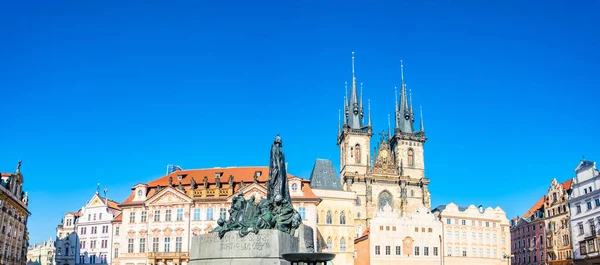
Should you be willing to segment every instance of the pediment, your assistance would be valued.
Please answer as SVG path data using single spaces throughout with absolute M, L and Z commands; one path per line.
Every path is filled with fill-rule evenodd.
M 260 201 L 260 198 L 266 198 L 267 196 L 267 188 L 262 185 L 255 183 L 252 184 L 244 187 L 239 190 L 238 193 L 228 197 L 226 201 L 231 202 L 233 197 L 239 195 L 239 191 L 243 193 L 246 200 L 250 198 L 250 197 L 254 195 L 256 201 Z
M 150 198 L 146 202 L 147 205 L 169 205 L 173 204 L 192 203 L 192 199 L 188 196 L 180 191 L 172 187 L 166 187 L 166 188 L 155 194 Z
M 95 194 L 92 198 L 88 203 L 86 206 L 86 208 L 89 207 L 94 207 L 103 206 L 105 205 L 101 198 L 97 195 L 99 194 Z

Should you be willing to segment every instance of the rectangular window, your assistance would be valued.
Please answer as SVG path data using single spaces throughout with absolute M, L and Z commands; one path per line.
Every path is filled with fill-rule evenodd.
M 596 207 L 600 207 L 600 198 L 596 198 L 595 201 L 595 205 Z
M 81 249 L 85 249 L 86 242 L 85 241 L 81 241 L 80 243 L 80 247 Z
M 153 220 L 155 222 L 160 222 L 160 210 L 156 210 L 154 211 Z
M 107 246 L 108 240 L 104 239 L 106 240 L 102 240 L 101 243 L 101 248 L 107 248 Z
M 207 218 L 205 219 L 210 220 L 214 220 L 213 217 L 213 208 L 208 208 L 207 211 Z
M 386 246 L 385 251 L 386 255 L 391 255 L 391 246 Z
M 420 251 L 418 246 L 415 246 L 414 249 L 414 255 L 416 256 L 420 255 Z
M 301 217 L 302 220 L 306 220 L 306 208 L 304 207 L 299 207 L 299 213 Z
M 577 213 L 581 213 L 581 205 L 576 205 L 576 211 Z
M 157 237 L 153 238 L 153 249 L 152 247 L 153 252 L 159 252 L 159 239 L 160 238 Z
M 438 256 L 438 247 L 433 247 L 433 254 L 434 256 Z
M 165 237 L 164 240 L 164 252 L 170 252 L 170 239 L 169 237 Z
M 579 230 L 579 235 L 583 235 L 584 233 L 584 228 L 582 223 L 580 223 L 578 224 Z
M 221 219 L 226 220 L 227 209 L 225 208 L 220 208 L 220 211 L 219 215 Z
M 375 255 L 380 255 L 380 246 L 375 246 Z
M 464 220 L 461 221 L 462 225 L 466 225 L 466 220 L 462 219 Z
M 131 238 L 129 239 L 128 240 L 128 253 L 133 253 L 134 249 L 134 240 L 135 239 Z
M 452 248 L 451 247 L 447 247 L 447 251 L 446 252 L 447 256 L 452 256 Z
M 200 220 L 201 214 L 201 209 L 199 208 L 194 208 L 193 220 L 197 221 Z
M 592 205 L 591 201 L 588 201 L 587 204 L 587 209 L 590 210 L 592 209 Z
M 175 251 L 177 252 L 181 252 L 182 250 L 182 237 L 176 237 L 176 247 Z
M 141 223 L 146 223 L 147 221 L 147 211 L 145 210 L 141 212 Z
M 397 246 L 395 247 L 396 251 L 396 255 L 401 255 L 401 247 L 399 246 Z
M 455 232 L 455 239 L 458 243 L 459 239 L 459 232 L 457 232 L 459 231 Z
M 141 253 L 145 253 L 146 251 L 146 238 L 140 238 L 139 247 L 139 252 Z
M 451 224 L 451 219 L 447 218 L 447 224 Z
M 462 256 L 465 257 L 467 256 L 467 252 L 466 248 L 463 248 L 462 252 Z
M 472 248 L 472 257 L 477 257 L 477 252 L 476 248 Z
M 96 242 L 97 241 L 94 240 L 90 241 L 90 248 L 94 249 L 95 247 L 96 249 Z
M 120 232 L 120 228 L 121 227 L 117 226 L 115 228 L 115 235 L 118 236 L 119 236 Z
M 177 209 L 176 220 L 178 221 L 182 221 L 183 219 L 183 210 L 184 209 L 181 208 Z
M 165 220 L 167 222 L 171 221 L 171 209 L 167 209 L 166 211 Z
M 118 247 L 115 247 L 114 249 L 114 253 L 113 257 L 116 258 L 120 257 L 118 256 L 119 252 Z
M 490 227 L 490 223 L 488 222 L 486 222 L 486 227 Z
M 130 212 L 130 216 L 128 217 L 130 217 L 129 222 L 131 223 L 135 223 L 135 212 Z
M 423 250 L 424 256 L 429 256 L 429 248 L 428 247 L 424 247 Z

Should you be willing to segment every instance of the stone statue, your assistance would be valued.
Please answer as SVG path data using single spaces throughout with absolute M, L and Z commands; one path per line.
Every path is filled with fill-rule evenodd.
M 22 200 L 25 205 L 28 205 L 28 192 L 25 192 L 24 196 L 23 196 Z
M 178 188 L 179 190 L 184 191 L 185 191 L 185 190 L 183 186 L 181 181 L 179 181 Z
M 300 215 L 293 207 L 290 194 L 288 187 L 284 156 L 281 150 L 282 144 L 281 139 L 278 134 L 273 144 L 271 150 L 271 161 L 269 171 L 269 177 L 267 189 L 267 199 L 261 199 L 257 206 L 255 196 L 252 196 L 246 201 L 242 192 L 232 199 L 232 203 L 229 212 L 231 217 L 226 221 L 221 219 L 217 222 L 219 226 L 213 230 L 221 239 L 228 231 L 238 231 L 240 236 L 242 237 L 250 233 L 257 233 L 262 229 L 276 229 L 293 235 L 298 227 L 303 223 Z M 220 181 L 217 175 L 216 182 L 220 188 Z M 233 180 L 233 176 L 230 176 L 230 185 Z M 257 182 L 257 176 L 256 174 L 253 181 Z
M 204 189 L 208 189 L 208 177 L 206 176 L 204 176 L 203 181 Z
M 20 172 L 21 164 L 22 164 L 22 160 L 19 160 L 18 163 L 16 170 L 16 172 Z
M 281 195 L 284 200 L 291 201 L 291 199 L 288 185 L 285 164 L 285 159 L 284 154 L 281 150 L 282 146 L 282 141 L 279 135 L 277 135 L 271 149 L 270 162 L 269 175 L 267 187 L 267 199 L 273 200 L 277 195 Z
M 230 175 L 228 181 L 229 187 L 232 188 L 233 186 L 234 180 L 234 176 L 232 175 Z
M 173 186 L 173 179 L 171 175 L 169 178 L 169 186 Z
M 221 188 L 220 175 L 216 175 L 215 180 L 216 189 L 217 188 Z
M 244 188 L 245 184 L 244 181 L 241 181 L 240 184 L 240 190 Z
M 195 190 L 196 188 L 196 182 L 194 178 L 192 177 L 190 182 L 191 184 L 191 190 Z
M 159 185 L 157 185 L 156 190 L 156 192 L 160 192 L 162 189 L 163 188 Z
M 255 173 L 254 178 L 253 176 L 253 181 L 254 183 L 258 183 L 258 176 L 259 178 L 258 174 Z
M 401 194 L 403 202 L 407 200 L 407 194 L 406 183 L 404 182 L 402 183 Z

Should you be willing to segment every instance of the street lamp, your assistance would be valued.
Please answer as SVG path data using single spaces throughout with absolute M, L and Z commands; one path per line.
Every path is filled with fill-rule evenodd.
M 514 258 L 514 255 L 507 255 L 505 252 L 503 255 L 504 260 L 505 259 L 507 259 L 507 264 L 511 265 L 509 264 L 511 264 L 510 262 L 511 258 Z

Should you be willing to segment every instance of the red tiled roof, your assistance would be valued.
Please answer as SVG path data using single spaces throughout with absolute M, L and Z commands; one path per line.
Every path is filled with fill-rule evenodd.
M 195 181 L 197 186 L 203 186 L 204 176 L 206 176 L 210 187 L 215 184 L 216 174 L 221 173 L 220 181 L 222 185 L 228 185 L 229 177 L 231 174 L 234 178 L 234 183 L 238 184 L 242 181 L 247 184 L 251 184 L 254 180 L 255 172 L 260 171 L 261 175 L 256 179 L 260 183 L 266 183 L 268 179 L 269 168 L 265 166 L 260 167 L 239 167 L 215 168 L 188 170 L 182 170 L 176 171 L 152 181 L 147 184 L 148 189 L 146 197 L 149 198 L 155 194 L 157 186 L 165 187 L 169 185 L 169 178 L 172 177 L 172 183 L 175 188 L 181 183 L 187 193 L 190 189 L 192 177 Z M 300 198 L 316 199 L 318 198 L 313 192 L 308 183 L 308 180 L 302 179 L 302 190 L 305 195 Z M 134 188 L 132 188 L 132 191 L 129 196 L 121 205 L 134 204 L 132 201 L 135 195 Z M 234 193 L 239 189 L 240 185 L 234 185 Z M 296 177 L 294 175 L 288 174 L 288 179 Z M 182 180 L 178 180 L 178 176 L 182 176 Z
M 570 179 L 562 183 L 561 184 L 565 190 L 570 190 L 572 186 L 572 179 Z
M 363 236 L 367 236 L 370 232 L 370 227 L 366 229 L 361 236 L 362 237 Z
M 523 215 L 523 218 L 528 218 L 536 211 L 542 207 L 544 203 L 545 199 L 545 197 L 543 196 Z
M 124 214 L 120 213 L 113 219 L 113 222 L 122 222 L 122 215 Z
M 10 173 L 0 172 L 0 176 L 7 176 L 7 177 L 12 175 L 12 173 Z

